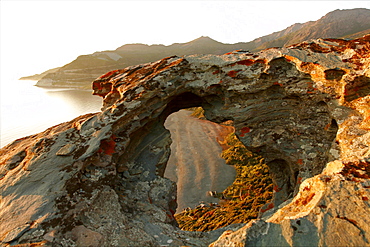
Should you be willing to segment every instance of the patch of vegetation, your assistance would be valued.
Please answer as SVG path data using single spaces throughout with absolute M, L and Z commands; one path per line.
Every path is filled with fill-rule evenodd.
M 206 119 L 204 113 L 204 109 L 201 107 L 192 107 L 194 108 L 189 108 L 186 110 L 192 111 L 191 117 L 192 116 L 199 119 Z
M 222 152 L 221 157 L 225 159 L 226 163 L 235 167 L 237 174 L 234 182 L 221 193 L 217 193 L 215 196 L 221 199 L 218 205 L 207 205 L 201 204 L 194 209 L 190 209 L 175 215 L 175 217 L 181 229 L 188 231 L 210 231 L 236 223 L 246 223 L 253 219 L 257 218 L 259 210 L 263 205 L 271 201 L 272 197 L 272 180 L 269 174 L 268 168 L 261 156 L 258 156 L 249 151 L 237 138 L 233 132 L 226 139 L 229 148 Z

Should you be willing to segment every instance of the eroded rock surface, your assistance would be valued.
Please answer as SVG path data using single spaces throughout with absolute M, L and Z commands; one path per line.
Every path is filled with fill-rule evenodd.
M 284 48 L 272 48 L 253 54 L 238 52 L 222 55 L 199 55 L 180 57 L 168 57 L 157 62 L 135 66 L 107 73 L 93 82 L 94 93 L 105 98 L 101 113 L 85 115 L 53 127 L 42 133 L 18 140 L 0 150 L 0 185 L 1 195 L 0 218 L 0 239 L 4 245 L 34 243 L 58 246 L 148 246 L 171 245 L 205 246 L 214 242 L 212 246 L 236 246 L 280 244 L 288 246 L 305 245 L 366 245 L 370 243 L 369 216 L 370 104 L 369 36 L 351 41 L 330 39 L 310 41 Z M 261 218 L 244 226 L 237 225 L 207 233 L 184 232 L 177 228 L 173 215 L 176 209 L 176 184 L 163 177 L 170 151 L 170 133 L 162 125 L 169 114 L 180 109 L 202 105 L 208 119 L 215 122 L 233 121 L 237 136 L 249 149 L 262 155 L 267 162 L 273 175 L 275 195 L 272 203 L 266 206 Z
M 177 214 L 189 207 L 194 208 L 200 204 L 218 203 L 220 199 L 210 196 L 209 191 L 222 192 L 234 182 L 236 174 L 235 168 L 226 164 L 225 160 L 220 156 L 222 149 L 220 143 L 226 143 L 225 139 L 226 135 L 233 132 L 233 128 L 230 126 L 221 125 L 205 120 L 200 119 L 190 116 L 192 112 L 187 110 L 182 110 L 172 114 L 166 119 L 165 126 L 171 133 L 171 138 L 173 142 L 171 145 L 171 154 L 168 161 L 164 176 L 177 183 Z

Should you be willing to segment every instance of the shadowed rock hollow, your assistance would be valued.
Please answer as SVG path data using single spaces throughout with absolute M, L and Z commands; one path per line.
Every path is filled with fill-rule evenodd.
M 253 54 L 240 51 L 218 56 L 214 55 L 172 56 L 156 62 L 109 72 L 93 82 L 94 94 L 104 97 L 102 113 L 89 114 L 51 128 L 42 133 L 18 140 L 0 150 L 0 186 L 2 193 L 0 212 L 0 240 L 5 244 L 37 243 L 58 246 L 157 246 L 161 245 L 218 246 L 276 245 L 285 246 L 308 245 L 368 245 L 370 241 L 369 218 L 370 106 L 369 36 L 357 40 L 349 41 L 331 39 L 310 41 L 284 48 L 272 48 Z M 206 233 L 180 231 L 177 227 L 173 215 L 176 209 L 176 184 L 163 177 L 170 152 L 170 133 L 162 126 L 168 115 L 178 110 L 202 105 L 207 119 L 217 123 L 232 119 L 238 137 L 248 148 L 264 157 L 272 174 L 275 194 L 272 203 L 266 206 L 261 218 L 248 223 Z
M 209 121 L 196 118 L 191 116 L 192 112 L 187 110 L 182 110 L 172 114 L 166 119 L 165 126 L 171 133 L 172 144 L 171 145 L 171 154 L 168 160 L 164 176 L 177 183 L 177 209 L 176 213 L 181 213 L 184 209 L 189 207 L 194 208 L 200 204 L 218 203 L 220 200 L 209 195 L 209 191 L 215 191 L 222 192 L 234 182 L 236 174 L 234 166 L 227 165 L 224 159 L 220 157 L 222 150 L 220 143 L 226 142 L 225 139 L 226 135 L 233 132 L 232 126 L 219 125 Z

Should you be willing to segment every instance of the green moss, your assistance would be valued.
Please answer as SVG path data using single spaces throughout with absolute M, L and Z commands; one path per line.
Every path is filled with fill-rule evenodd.
M 221 157 L 225 159 L 226 163 L 235 167 L 237 173 L 234 183 L 217 195 L 220 199 L 220 205 L 200 207 L 175 215 L 181 229 L 189 231 L 210 231 L 236 223 L 246 223 L 252 219 L 257 218 L 259 210 L 262 206 L 270 201 L 272 197 L 272 181 L 269 175 L 267 166 L 264 162 L 263 158 L 254 154 L 245 148 L 245 147 L 237 138 L 233 132 L 226 139 L 229 148 L 222 152 Z

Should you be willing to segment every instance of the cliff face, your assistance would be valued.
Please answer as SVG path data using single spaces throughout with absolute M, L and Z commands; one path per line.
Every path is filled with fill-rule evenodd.
M 23 78 L 24 79 L 33 79 L 42 77 L 36 85 L 41 86 L 78 87 L 89 87 L 91 82 L 105 72 L 139 64 L 151 62 L 158 60 L 164 57 L 175 55 L 208 54 L 220 55 L 230 51 L 240 49 L 254 52 L 271 47 L 281 47 L 305 41 L 305 40 L 321 38 L 358 38 L 370 33 L 370 10 L 366 9 L 351 9 L 349 10 L 336 10 L 327 14 L 319 20 L 295 24 L 283 30 L 261 37 L 249 42 L 242 42 L 234 44 L 225 44 L 211 39 L 207 37 L 201 37 L 190 42 L 173 44 L 168 46 L 160 45 L 152 45 L 136 44 L 124 45 L 113 51 L 96 52 L 92 54 L 79 56 L 73 61 L 56 70 L 49 72 L 45 72 L 39 75 Z
M 102 112 L 83 116 L 51 128 L 42 133 L 18 140 L 0 150 L 0 187 L 2 194 L 0 213 L 0 240 L 5 244 L 39 243 L 60 246 L 155 246 L 162 245 L 219 246 L 280 245 L 285 246 L 308 245 L 367 245 L 370 241 L 369 216 L 370 179 L 370 65 L 370 36 L 351 41 L 328 39 L 313 40 L 286 48 L 273 48 L 256 53 L 234 52 L 223 55 L 173 56 L 151 63 L 108 72 L 93 82 L 94 94 L 104 97 Z M 202 105 L 207 119 L 216 122 L 232 120 L 238 137 L 249 149 L 262 155 L 270 168 L 275 185 L 273 202 L 265 206 L 261 218 L 246 225 L 237 225 L 207 233 L 182 232 L 178 229 L 173 217 L 176 207 L 176 185 L 163 177 L 170 152 L 170 133 L 162 125 L 169 114 L 180 109 Z

